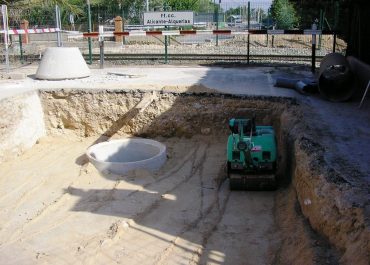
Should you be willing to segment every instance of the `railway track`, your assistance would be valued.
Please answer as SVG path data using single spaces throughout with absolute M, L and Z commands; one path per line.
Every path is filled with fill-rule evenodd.
M 311 56 L 303 55 L 271 55 L 255 54 L 251 55 L 231 54 L 168 54 L 167 57 L 168 61 L 207 61 L 218 62 L 216 61 L 225 62 L 248 62 L 248 60 L 252 62 L 283 62 L 311 62 Z M 152 54 L 148 53 L 134 54 L 113 53 L 111 54 L 105 54 L 104 57 L 106 61 L 162 61 L 165 59 L 165 55 L 162 53 Z M 97 62 L 100 58 L 100 54 L 92 54 L 92 60 Z M 322 56 L 317 56 L 316 58 L 318 62 L 324 57 Z M 88 57 L 88 54 L 82 54 L 87 61 Z
M 167 57 L 168 62 L 197 63 L 213 63 L 217 62 L 226 63 L 248 63 L 248 61 L 254 63 L 310 63 L 312 59 L 311 56 L 305 55 L 276 55 L 254 54 L 249 54 L 249 60 L 247 54 L 168 54 Z M 106 62 L 131 62 L 146 61 L 149 63 L 157 62 L 162 63 L 165 61 L 165 55 L 162 53 L 139 53 L 135 54 L 129 53 L 108 53 L 103 56 Z M 28 55 L 23 56 L 22 62 L 31 62 L 40 61 L 41 59 L 40 54 L 28 54 Z M 9 57 L 11 61 L 21 61 L 20 55 L 14 55 Z M 96 62 L 100 60 L 100 54 L 92 54 L 92 61 Z M 316 62 L 320 62 L 323 56 L 316 56 Z M 86 54 L 83 54 L 84 59 L 88 61 L 90 55 Z

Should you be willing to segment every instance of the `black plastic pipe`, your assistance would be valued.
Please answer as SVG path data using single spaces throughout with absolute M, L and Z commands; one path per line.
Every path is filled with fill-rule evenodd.
M 320 67 L 318 84 L 319 86 L 319 91 L 322 96 L 327 99 L 334 102 L 341 102 L 349 100 L 353 95 L 355 91 L 354 82 L 354 75 L 351 70 L 349 64 L 344 56 L 338 53 L 331 53 L 324 57 L 321 63 Z

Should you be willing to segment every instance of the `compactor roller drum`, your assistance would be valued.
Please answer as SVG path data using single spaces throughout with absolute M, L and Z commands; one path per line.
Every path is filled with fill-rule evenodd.
M 255 126 L 255 119 L 236 119 L 234 118 L 229 120 L 229 126 L 231 133 L 228 138 L 227 149 L 227 171 L 231 190 L 274 190 L 277 186 L 277 182 L 275 173 L 277 166 L 277 147 L 275 133 L 272 126 Z

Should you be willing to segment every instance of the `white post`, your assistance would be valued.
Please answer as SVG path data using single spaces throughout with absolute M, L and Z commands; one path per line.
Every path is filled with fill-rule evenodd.
M 56 21 L 57 35 L 57 47 L 61 47 L 62 46 L 61 35 L 61 31 L 60 33 L 61 27 L 61 18 L 60 9 L 58 5 L 56 5 L 55 8 Z
M 146 0 L 146 11 L 149 12 L 149 0 Z
M 10 69 L 9 62 L 9 52 L 8 48 L 9 40 L 8 23 L 8 18 L 7 7 L 6 5 L 2 5 L 1 7 L 1 11 L 3 16 L 3 20 L 4 36 L 5 51 L 6 63 L 6 70 L 8 73 Z
M 370 79 L 367 85 L 366 89 L 364 93 L 361 101 L 359 107 L 360 109 L 362 106 L 364 101 L 370 87 Z
M 74 14 L 72 13 L 70 13 L 69 18 L 69 20 L 71 24 L 71 28 L 74 32 L 75 30 Z
M 104 67 L 104 27 L 103 25 L 99 25 L 99 40 L 100 56 L 100 69 L 103 69 Z

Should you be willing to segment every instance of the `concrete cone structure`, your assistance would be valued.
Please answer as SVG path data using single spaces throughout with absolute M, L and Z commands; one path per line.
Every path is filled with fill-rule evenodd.
M 43 55 L 43 56 L 36 73 L 36 78 L 39 79 L 54 80 L 73 79 L 87 77 L 90 75 L 90 70 L 87 65 L 81 54 L 80 50 L 76 47 L 50 47 L 52 48 L 47 48 Z

